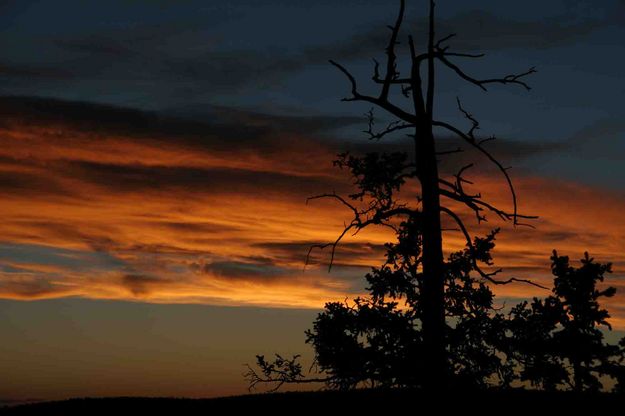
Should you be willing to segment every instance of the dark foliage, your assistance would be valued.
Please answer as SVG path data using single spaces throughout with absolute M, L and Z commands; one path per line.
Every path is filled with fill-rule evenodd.
M 603 388 L 601 378 L 607 376 L 614 378 L 618 381 L 622 377 L 624 352 L 622 340 L 620 346 L 606 344 L 601 326 L 611 331 L 608 311 L 602 308 L 599 299 L 613 297 L 617 290 L 611 286 L 601 290 L 596 285 L 603 282 L 605 273 L 611 273 L 611 265 L 596 263 L 586 252 L 579 268 L 571 267 L 568 256 L 559 256 L 555 250 L 552 257 L 552 271 L 555 276 L 553 294 L 545 299 L 534 299 L 531 304 L 525 302 L 515 307 L 510 314 L 510 331 L 512 335 L 512 352 L 522 367 L 521 379 L 529 381 L 533 385 L 549 390 L 565 386 L 578 391 L 584 390 L 597 391 Z
M 474 276 L 474 259 L 490 265 L 496 230 L 484 238 L 475 238 L 472 251 L 468 248 L 451 254 L 446 261 L 445 301 L 446 323 L 446 345 L 453 386 L 472 389 L 505 388 L 524 386 L 550 391 L 567 389 L 594 392 L 607 389 L 602 383 L 607 381 L 614 391 L 622 391 L 624 381 L 625 339 L 618 345 L 606 344 L 601 326 L 610 331 L 608 311 L 600 304 L 601 298 L 614 296 L 615 290 L 612 286 L 601 290 L 596 287 L 610 271 L 610 265 L 597 263 L 586 254 L 579 269 L 570 265 L 568 257 L 558 255 L 555 251 L 551 259 L 554 282 L 552 295 L 523 302 L 505 311 L 494 306 L 495 297 L 483 278 Z M 413 220 L 398 226 L 398 242 L 387 244 L 387 258 L 385 264 L 366 275 L 369 295 L 341 303 L 328 303 L 315 321 L 312 329 L 306 332 L 307 340 L 314 348 L 316 369 L 320 377 L 306 378 L 296 356 L 289 360 L 277 356 L 276 361 L 268 362 L 261 356 L 257 357 L 261 374 L 250 368 L 248 376 L 253 384 L 265 382 L 280 386 L 284 383 L 323 382 L 333 389 L 350 389 L 358 387 L 409 388 L 424 386 L 423 369 L 428 358 L 424 352 L 421 321 L 421 282 L 423 276 L 419 268 L 421 260 L 418 226 Z

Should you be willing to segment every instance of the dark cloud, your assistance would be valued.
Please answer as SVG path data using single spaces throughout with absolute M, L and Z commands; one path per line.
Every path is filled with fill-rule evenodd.
M 67 285 L 58 285 L 44 277 L 38 277 L 22 276 L 12 277 L 8 274 L 4 274 L 0 280 L 0 296 L 14 298 L 35 299 L 52 295 L 62 296 L 63 293 L 71 291 Z
M 195 273 L 208 274 L 216 277 L 230 280 L 271 281 L 275 281 L 283 278 L 287 276 L 293 276 L 294 272 L 292 269 L 277 266 L 270 260 L 266 258 L 258 259 L 255 262 L 253 258 L 248 258 L 247 261 L 218 261 L 205 263 L 195 262 L 190 265 L 190 269 Z
M 173 281 L 140 274 L 127 274 L 121 277 L 121 285 L 125 287 L 135 296 L 141 296 L 149 294 L 154 288 L 160 288 L 165 285 L 169 285 Z
M 131 56 L 135 54 L 128 48 L 126 43 L 112 39 L 109 37 L 95 35 L 91 35 L 80 39 L 65 39 L 57 41 L 57 45 L 66 50 L 72 52 L 76 52 L 88 54 L 90 55 L 99 54 L 108 56 L 112 58 L 118 58 Z
M 138 139 L 165 140 L 169 143 L 176 140 L 185 145 L 195 145 L 215 150 L 228 149 L 242 145 L 265 151 L 275 148 L 282 149 L 286 146 L 293 146 L 295 141 L 284 142 L 275 136 L 293 132 L 300 137 L 313 137 L 321 141 L 321 146 L 338 152 L 345 148 L 357 148 L 361 151 L 388 151 L 409 150 L 410 141 L 375 141 L 339 144 L 335 141 L 330 141 L 328 136 L 333 130 L 352 126 L 364 129 L 366 122 L 364 117 L 331 116 L 319 115 L 290 116 L 257 112 L 239 108 L 219 106 L 189 106 L 176 108 L 166 113 L 153 113 L 128 108 L 34 97 L 0 97 L 0 109 L 8 117 L 0 122 L 0 126 L 9 120 L 32 124 L 64 123 L 94 133 L 127 133 Z M 487 147 L 499 156 L 520 159 L 538 154 L 561 150 L 567 147 L 565 143 L 538 141 L 526 141 L 503 138 L 488 143 Z M 586 128 L 575 135 L 575 140 L 581 140 L 591 136 L 621 133 L 625 128 L 620 120 L 604 120 Z M 439 130 L 440 148 L 464 145 L 458 139 L 448 137 L 444 130 Z
M 559 245 L 569 244 L 572 242 L 582 243 L 590 247 L 595 242 L 602 237 L 600 233 L 572 231 L 562 230 L 553 231 L 541 229 L 539 234 L 541 242 L 546 243 L 553 244 L 553 249 L 557 249 Z M 518 242 L 525 242 L 529 244 L 537 238 L 538 232 L 532 229 L 521 227 L 509 232 Z M 524 256 L 532 253 L 531 251 L 517 250 L 509 259 L 513 259 L 515 254 L 521 258 Z M 538 227 L 545 228 L 547 224 L 539 218 L 535 223 Z M 544 253 L 546 260 L 551 254 L 551 252 Z
M 344 62 L 383 55 L 388 39 L 387 22 L 381 22 L 370 29 L 356 34 L 346 40 L 306 47 L 296 51 L 240 49 L 223 50 L 216 47 L 213 40 L 190 35 L 195 31 L 175 25 L 171 27 L 149 26 L 103 33 L 95 33 L 51 40 L 65 58 L 58 63 L 49 62 L 40 67 L 16 66 L 0 67 L 0 76 L 4 75 L 8 80 L 32 77 L 47 78 L 52 81 L 61 79 L 81 81 L 138 81 L 154 85 L 166 83 L 180 91 L 185 90 L 190 96 L 200 91 L 210 91 L 214 93 L 229 93 L 250 85 L 260 89 L 283 81 L 285 77 L 311 67 L 327 64 L 327 59 L 337 59 Z M 514 48 L 546 49 L 571 44 L 609 23 L 606 19 L 593 18 L 581 19 L 567 15 L 524 21 L 497 16 L 481 9 L 438 20 L 438 33 L 459 33 L 459 37 L 453 41 L 454 48 L 461 50 L 478 50 L 489 51 Z M 411 31 L 417 39 L 424 39 L 426 25 L 423 19 L 413 19 L 405 23 L 405 32 Z M 197 33 L 202 33 L 201 26 L 194 27 Z
M 197 82 L 211 82 L 218 88 L 237 88 L 249 84 L 260 86 L 278 81 L 286 75 L 317 65 L 326 65 L 329 59 L 336 59 L 344 62 L 381 56 L 388 42 L 388 32 L 383 24 L 373 26 L 370 30 L 358 33 L 345 40 L 339 40 L 334 43 L 303 48 L 297 53 L 278 55 L 274 53 L 241 50 L 224 52 L 211 52 L 203 56 L 190 57 L 185 60 L 170 60 L 166 63 L 174 75 Z M 521 21 L 499 16 L 483 11 L 476 10 L 438 21 L 438 32 L 442 34 L 456 33 L 460 35 L 452 41 L 453 49 L 471 51 L 494 51 L 504 49 L 545 49 L 568 45 L 573 43 L 606 25 L 606 21 L 598 19 L 581 21 L 564 16 L 531 21 Z M 425 39 L 427 25 L 424 19 L 405 22 L 404 33 L 412 32 L 416 39 Z
M 568 45 L 576 42 L 580 39 L 605 26 L 606 22 L 600 19 L 586 20 L 580 20 L 570 16 L 562 16 L 539 19 L 532 21 L 521 21 L 498 16 L 484 11 L 476 10 L 455 16 L 439 23 L 439 33 L 457 33 L 458 37 L 451 42 L 455 49 L 478 50 L 486 51 L 511 48 L 536 49 L 545 49 Z
M 165 244 L 149 244 L 141 243 L 125 245 L 117 243 L 108 247 L 107 250 L 112 250 L 116 252 L 141 253 L 146 254 L 168 254 L 190 256 L 202 256 L 209 255 L 210 252 L 203 250 L 196 250 Z
M 606 18 L 589 18 L 566 14 L 555 17 L 541 18 L 537 15 L 535 20 L 517 20 L 507 17 L 495 15 L 486 11 L 477 9 L 446 18 L 440 18 L 437 22 L 437 32 L 443 36 L 454 33 L 458 36 L 450 41 L 453 49 L 472 51 L 478 50 L 486 52 L 504 49 L 547 49 L 571 44 L 612 22 L 613 18 L 609 13 Z M 304 64 L 325 63 L 329 59 L 337 59 L 345 61 L 375 57 L 383 54 L 388 42 L 388 32 L 385 28 L 386 24 L 371 25 L 371 29 L 354 35 L 345 41 L 339 41 L 331 45 L 321 45 L 305 49 L 302 53 Z M 417 41 L 427 39 L 427 22 L 424 18 L 407 20 L 402 27 L 403 37 L 412 34 Z
M 201 118 L 193 109 L 185 109 L 186 119 L 118 107 L 37 98 L 5 97 L 0 100 L 0 108 L 6 115 L 0 126 L 9 129 L 13 126 L 44 126 L 46 145 L 54 146 L 56 142 L 68 148 L 68 153 L 60 159 L 42 162 L 34 158 L 25 159 L 2 157 L 3 170 L 0 174 L 0 192 L 37 196 L 50 195 L 83 198 L 74 186 L 76 181 L 116 192 L 154 192 L 179 191 L 187 198 L 209 193 L 255 195 L 260 191 L 265 195 L 285 195 L 302 198 L 334 190 L 342 194 L 349 191 L 347 183 L 329 175 L 339 173 L 331 168 L 332 155 L 345 150 L 352 150 L 356 153 L 406 151 L 411 154 L 409 140 L 343 142 L 331 138 L 333 129 L 359 123 L 365 124 L 363 119 L 319 116 L 290 116 L 266 114 L 228 107 L 213 107 L 212 118 L 202 122 L 191 120 Z M 122 134 L 125 141 L 135 141 L 156 149 L 163 143 L 175 154 L 175 148 L 202 150 L 198 155 L 209 157 L 219 152 L 230 160 L 237 160 L 236 155 L 251 155 L 250 161 L 262 154 L 263 160 L 244 168 L 206 165 L 190 167 L 174 165 L 144 164 L 140 157 L 136 161 L 100 162 L 72 158 L 73 128 L 87 133 L 85 141 L 74 142 L 82 149 L 88 149 L 90 140 L 95 144 L 104 137 Z M 492 154 L 506 164 L 515 164 L 532 157 L 571 150 L 572 142 L 548 142 L 499 139 L 485 144 Z M 442 157 L 442 171 L 453 173 L 464 164 L 473 162 L 482 167 L 483 156 L 455 138 L 439 136 L 438 150 L 453 149 L 460 146 L 466 149 L 464 153 Z M 300 163 L 314 155 L 327 158 L 327 170 L 312 165 L 307 168 Z M 170 223 L 158 226 L 182 229 L 186 225 Z M 210 232 L 210 224 L 198 225 L 198 230 Z
M 166 112 L 148 112 L 134 109 L 98 104 L 37 97 L 0 97 L 0 110 L 6 117 L 0 121 L 0 126 L 17 121 L 27 124 L 39 124 L 44 125 L 60 123 L 92 133 L 115 133 L 132 135 L 137 139 L 164 140 L 169 143 L 173 140 L 178 140 L 181 144 L 216 149 L 232 148 L 234 142 L 265 150 L 277 146 L 282 148 L 290 143 L 276 142 L 276 136 L 291 133 L 296 133 L 308 136 L 314 134 L 326 134 L 335 129 L 349 126 L 364 121 L 359 117 L 353 117 L 314 115 L 290 116 L 264 113 L 238 108 L 219 106 L 185 106 L 174 108 Z
M 625 137 L 625 120 L 613 118 L 602 118 L 581 129 L 572 136 L 569 140 L 570 143 L 577 145 L 591 144 L 596 145 L 598 141 L 613 138 L 617 136 Z
M 333 188 L 337 188 L 337 182 L 328 177 L 302 176 L 272 172 L 226 168 L 189 168 L 183 167 L 106 164 L 87 162 L 60 162 L 48 164 L 54 166 L 57 173 L 70 177 L 80 178 L 81 182 L 91 184 L 117 192 L 155 192 L 177 190 L 183 193 L 180 197 L 193 198 L 194 194 L 220 193 L 225 198 L 228 194 L 239 195 L 256 195 L 260 192 L 265 195 L 279 194 L 305 198 L 312 194 L 321 193 Z
M 163 221 L 156 221 L 152 223 L 154 227 L 161 228 L 177 232 L 182 232 L 186 234 L 197 234 L 201 235 L 212 234 L 218 234 L 236 231 L 240 229 L 239 227 L 231 226 L 225 226 L 227 225 L 208 222 L 185 222 Z
M 509 139 L 497 139 L 485 143 L 481 146 L 501 163 L 506 166 L 523 166 L 526 161 L 535 157 L 544 156 L 557 156 L 571 151 L 574 147 L 571 143 L 558 141 L 519 140 Z M 462 152 L 440 157 L 440 168 L 442 172 L 455 174 L 459 168 L 471 163 L 475 165 L 475 170 L 495 168 L 494 164 L 482 153 L 472 146 L 458 139 L 441 137 L 438 141 L 437 148 L 441 151 L 450 151 L 460 148 Z
M 61 80 L 70 78 L 72 76 L 71 72 L 61 67 L 56 67 L 50 64 L 46 65 L 33 65 L 8 63 L 0 63 L 0 79 L 14 80 L 21 82 L 46 79 L 51 80 Z
M 308 253 L 311 247 L 320 244 L 326 243 L 328 241 L 299 241 L 295 242 L 279 242 L 257 243 L 255 247 L 267 249 L 278 262 L 300 263 L 303 267 L 307 259 Z M 345 242 L 337 246 L 335 260 L 332 266 L 341 267 L 352 267 L 348 260 L 358 260 L 376 258 L 382 258 L 385 252 L 384 246 L 367 242 Z M 324 265 L 328 264 L 330 257 L 330 247 L 323 250 L 314 248 L 311 252 L 308 262 L 309 265 Z M 337 222 L 340 223 L 341 219 L 337 217 Z
M 65 222 L 58 222 L 34 219 L 30 216 L 23 219 L 14 219 L 6 222 L 7 225 L 13 226 L 18 229 L 22 229 L 27 228 L 33 231 L 30 234 L 7 232 L 4 237 L 9 238 L 32 239 L 36 241 L 43 238 L 49 241 L 57 241 L 67 239 L 83 243 L 89 246 L 95 251 L 106 251 L 102 248 L 114 245 L 114 242 L 106 236 L 93 234 L 80 229 L 76 224 Z
M 43 175 L 39 172 L 26 172 L 18 169 L 14 170 L 4 169 L 0 171 L 0 195 L 3 194 L 7 196 L 14 195 L 26 195 L 34 198 L 56 196 L 56 197 L 71 196 L 73 193 L 66 187 L 60 183 L 57 178 Z M 0 165 L 4 165 L 1 160 Z

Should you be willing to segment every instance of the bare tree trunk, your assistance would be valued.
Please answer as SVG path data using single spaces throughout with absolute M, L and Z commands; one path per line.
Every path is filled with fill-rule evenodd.
M 426 385 L 433 390 L 440 389 L 445 384 L 447 369 L 447 356 L 445 338 L 444 285 L 444 267 L 442 245 L 442 237 L 438 164 L 433 133 L 433 118 L 435 75 L 434 61 L 435 15 L 435 0 L 430 0 L 428 38 L 428 77 L 425 107 L 416 138 L 416 158 L 422 194 L 423 222 L 423 312 L 422 324 L 426 359 Z M 422 104 L 415 108 L 415 112 L 423 111 Z M 419 70 L 418 65 L 412 72 L 413 77 Z
M 421 134 L 417 134 L 416 141 L 417 162 L 422 191 L 423 223 L 423 289 L 422 320 L 425 351 L 425 369 L 426 385 L 434 390 L 444 386 L 447 375 L 447 366 L 445 340 L 444 287 L 444 271 L 438 178 L 438 171 L 434 141 L 431 126 L 426 126 Z

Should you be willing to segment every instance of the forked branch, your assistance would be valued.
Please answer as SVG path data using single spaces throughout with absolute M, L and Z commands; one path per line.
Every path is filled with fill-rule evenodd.
M 273 386 L 266 392 L 276 392 L 284 383 L 293 384 L 328 383 L 332 381 L 333 377 L 313 378 L 306 377 L 303 373 L 302 366 L 299 361 L 300 356 L 296 355 L 291 358 L 285 358 L 276 353 L 274 361 L 267 361 L 263 355 L 256 355 L 258 371 L 246 364 L 247 371 L 243 375 L 248 382 L 248 390 L 254 390 L 258 384 L 272 384 Z
M 476 258 L 476 250 L 473 244 L 473 242 L 469 233 L 461 218 L 453 211 L 446 207 L 441 207 L 441 211 L 450 216 L 456 223 L 465 237 L 467 247 L 471 255 L 472 263 L 474 268 L 482 278 L 496 285 L 505 285 L 514 282 L 519 282 L 526 283 L 545 290 L 551 290 L 546 287 L 527 279 L 521 279 L 512 277 L 505 280 L 496 279 L 495 276 L 502 271 L 502 269 L 498 269 L 492 272 L 485 272 L 479 265 Z
M 370 140 L 377 140 L 381 139 L 387 135 L 398 131 L 416 127 L 411 123 L 406 123 L 400 120 L 393 121 L 388 123 L 386 127 L 380 131 L 375 131 L 374 128 L 375 124 L 375 120 L 373 108 L 364 114 L 367 118 L 368 126 L 367 130 L 363 131 L 367 135 Z
M 506 181 L 512 197 L 513 207 L 513 212 L 511 216 L 514 225 L 525 226 L 532 226 L 529 224 L 521 223 L 517 220 L 520 218 L 526 218 L 535 219 L 535 216 L 529 216 L 519 215 L 518 212 L 517 195 L 512 181 L 508 172 L 509 168 L 504 167 L 488 150 L 483 147 L 484 141 L 478 141 L 470 135 L 460 130 L 454 126 L 448 123 L 435 120 L 431 123 L 435 126 L 443 128 L 455 134 L 455 135 L 468 143 L 489 159 L 498 169 L 503 175 Z
M 449 60 L 447 57 L 455 55 L 448 53 L 438 52 L 434 54 L 442 63 L 451 69 L 461 78 L 479 87 L 484 91 L 488 91 L 486 85 L 493 84 L 514 84 L 522 86 L 528 91 L 532 88 L 523 80 L 527 76 L 536 73 L 536 69 L 533 67 L 523 73 L 507 75 L 501 78 L 477 79 L 468 75 L 460 68 Z M 468 55 L 454 54 L 459 57 L 463 55 L 469 57 Z
M 402 215 L 407 217 L 419 215 L 419 211 L 407 207 L 403 205 L 394 205 L 382 208 L 372 205 L 365 209 L 360 210 L 343 198 L 335 193 L 329 194 L 322 194 L 308 198 L 307 202 L 313 200 L 325 198 L 335 199 L 347 207 L 353 212 L 354 216 L 349 224 L 346 225 L 335 241 L 322 244 L 316 244 L 309 247 L 304 267 L 310 263 L 310 257 L 314 249 L 318 249 L 322 250 L 329 247 L 331 248 L 331 255 L 328 270 L 331 271 L 334 261 L 336 249 L 339 244 L 348 233 L 352 230 L 352 235 L 356 235 L 363 229 L 371 225 L 380 225 L 388 227 L 396 231 L 395 226 L 387 221 Z
M 416 123 L 417 119 L 415 116 L 407 112 L 401 108 L 389 102 L 388 99 L 381 97 L 374 97 L 360 94 L 358 91 L 357 83 L 353 75 L 344 67 L 333 60 L 329 60 L 330 63 L 341 71 L 348 79 L 351 85 L 351 92 L 352 96 L 350 97 L 343 98 L 342 101 L 362 101 L 371 103 L 376 105 L 399 118 L 404 121 L 411 123 Z

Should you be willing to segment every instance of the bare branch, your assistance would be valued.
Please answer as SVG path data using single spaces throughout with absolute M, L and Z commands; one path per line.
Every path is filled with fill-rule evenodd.
M 380 100 L 387 100 L 390 89 L 391 83 L 398 75 L 396 64 L 395 46 L 397 43 L 397 39 L 400 27 L 402 23 L 405 9 L 405 0 L 401 0 L 399 13 L 395 25 L 391 28 L 392 32 L 387 49 L 386 47 L 387 61 L 386 74 L 380 96 Z
M 328 61 L 343 73 L 348 79 L 350 81 L 352 97 L 342 99 L 342 101 L 362 101 L 371 103 L 376 105 L 406 122 L 413 123 L 417 123 L 417 118 L 411 114 L 391 103 L 388 100 L 370 96 L 363 95 L 358 92 L 356 80 L 350 72 L 346 68 L 332 60 Z
M 475 131 L 480 129 L 480 125 L 478 121 L 468 112 L 462 107 L 459 97 L 456 97 L 458 108 L 468 120 L 472 123 L 472 127 L 470 129 L 467 133 L 467 137 L 468 136 L 474 140 L 475 140 L 474 133 Z M 483 143 L 483 141 L 479 143 Z
M 476 140 L 452 125 L 444 122 L 437 121 L 433 121 L 431 125 L 444 128 L 453 133 L 470 144 L 488 158 L 499 170 L 504 176 L 509 188 L 512 197 L 513 207 L 513 212 L 512 217 L 514 225 L 525 226 L 531 227 L 531 225 L 518 222 L 518 218 L 530 218 L 534 219 L 538 217 L 530 216 L 522 216 L 518 214 L 518 209 L 516 192 L 513 184 L 508 172 L 509 168 L 505 168 L 497 159 L 478 142 Z
M 322 244 L 317 244 L 310 246 L 309 250 L 307 254 L 305 263 L 304 268 L 310 263 L 310 256 L 312 252 L 315 248 L 322 250 L 328 247 L 331 247 L 331 254 L 330 261 L 328 267 L 328 272 L 331 271 L 333 265 L 336 249 L 336 248 L 340 242 L 347 233 L 350 230 L 356 226 L 352 223 L 347 226 L 344 229 L 340 234 L 338 238 L 333 242 Z
M 460 57 L 469 58 L 482 58 L 486 55 L 482 53 L 478 54 L 461 53 L 453 52 L 441 52 L 438 54 L 442 54 L 444 56 Z
M 444 189 L 439 189 L 440 195 L 464 204 L 475 212 L 478 222 L 487 221 L 486 217 L 480 214 L 486 209 L 487 209 L 495 214 L 504 221 L 512 220 L 514 218 L 513 214 L 509 213 L 494 206 L 480 199 L 479 200 L 479 195 L 475 196 L 471 196 L 458 192 L 454 193 Z M 518 218 L 529 219 L 536 219 L 537 217 L 533 216 L 517 215 Z M 533 227 L 529 224 L 525 224 L 529 227 Z
M 327 271 L 331 271 L 333 264 L 337 247 L 348 232 L 354 230 L 353 235 L 370 225 L 380 225 L 389 227 L 396 231 L 394 225 L 384 222 L 396 216 L 414 216 L 419 215 L 419 211 L 411 209 L 403 205 L 397 205 L 384 208 L 370 207 L 363 210 L 359 210 L 339 195 L 333 193 L 331 194 L 323 194 L 307 198 L 307 201 L 324 198 L 336 199 L 351 210 L 355 214 L 350 223 L 345 225 L 343 230 L 335 241 L 322 244 L 315 244 L 309 247 L 305 262 L 304 269 L 310 264 L 310 257 L 314 249 L 318 249 L 322 250 L 329 247 L 331 248 L 330 260 Z
M 451 33 L 453 34 L 448 35 L 437 41 L 435 45 L 435 49 L 440 50 L 444 50 L 447 48 L 442 49 L 441 46 L 442 44 L 451 39 L 457 36 L 457 34 L 455 33 Z
M 300 356 L 296 355 L 291 358 L 284 358 L 277 353 L 274 361 L 267 361 L 263 355 L 256 355 L 258 371 L 249 365 L 246 365 L 247 370 L 243 375 L 248 382 L 248 390 L 250 391 L 256 388 L 257 384 L 274 384 L 267 392 L 276 392 L 283 384 L 299 384 L 322 383 L 330 383 L 335 377 L 322 377 L 308 378 L 303 374 L 301 365 L 298 360 Z M 314 362 L 309 371 L 311 372 L 314 365 Z
M 546 287 L 527 279 L 520 279 L 512 277 L 505 280 L 498 280 L 493 277 L 503 270 L 498 269 L 493 272 L 484 272 L 477 263 L 475 256 L 475 248 L 468 230 L 459 216 L 449 208 L 441 206 L 441 211 L 447 214 L 456 222 L 466 239 L 467 245 L 472 257 L 472 264 L 474 268 L 482 278 L 496 285 L 504 285 L 516 282 L 526 283 L 545 290 L 551 290 Z
M 436 152 L 436 155 L 439 156 L 452 154 L 459 153 L 463 152 L 463 149 L 459 147 L 458 147 L 455 149 L 444 151 L 440 151 Z
M 416 126 L 411 123 L 405 123 L 400 120 L 389 122 L 385 128 L 379 132 L 375 132 L 373 128 L 375 124 L 375 120 L 373 111 L 372 107 L 365 115 L 368 121 L 368 129 L 362 132 L 368 135 L 370 140 L 378 140 L 391 133 L 409 128 L 413 128 Z
M 445 53 L 440 53 L 435 56 L 443 63 L 458 74 L 461 78 L 481 88 L 482 90 L 487 91 L 485 85 L 494 83 L 505 84 L 515 84 L 520 85 L 528 90 L 532 90 L 530 86 L 521 79 L 536 72 L 535 68 L 533 67 L 523 73 L 507 75 L 502 78 L 496 78 L 479 80 L 468 75 L 456 65 L 447 59 Z
M 461 53 L 451 52 L 447 52 L 449 46 L 442 47 L 442 44 L 451 39 L 457 36 L 456 32 L 449 35 L 441 39 L 436 43 L 434 47 L 436 55 L 452 56 L 457 57 L 478 58 L 482 58 L 486 55 L 482 53 L 478 54 Z
M 339 195 L 335 193 L 324 193 L 326 194 L 315 195 L 317 196 L 308 197 L 306 200 L 306 205 L 310 201 L 318 199 L 327 198 L 331 198 L 336 199 L 349 208 L 353 211 L 355 216 L 358 216 L 359 214 L 358 210 L 352 205 Z

